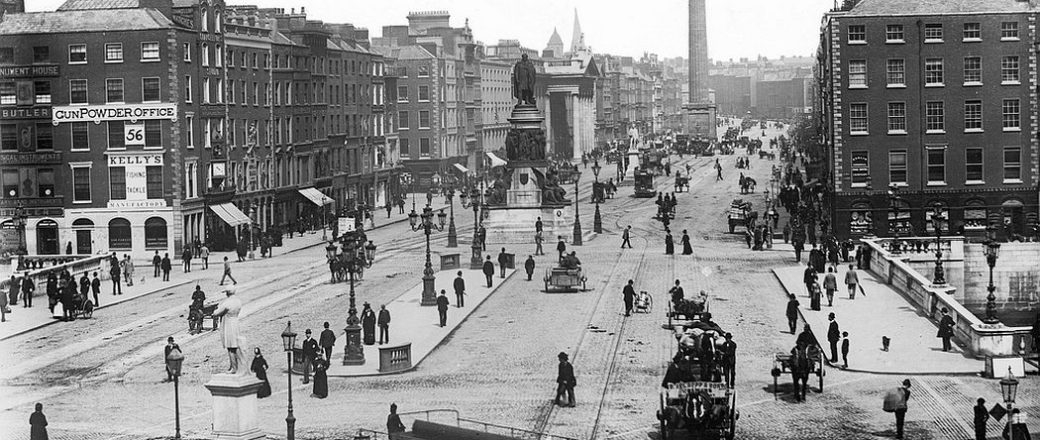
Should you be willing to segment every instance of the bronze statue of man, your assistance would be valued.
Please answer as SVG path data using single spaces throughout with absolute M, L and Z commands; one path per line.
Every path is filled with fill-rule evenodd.
M 522 54 L 521 59 L 515 64 L 512 77 L 513 95 L 518 101 L 519 105 L 527 104 L 531 105 L 535 105 L 534 88 L 536 73 L 535 67 L 526 54 Z

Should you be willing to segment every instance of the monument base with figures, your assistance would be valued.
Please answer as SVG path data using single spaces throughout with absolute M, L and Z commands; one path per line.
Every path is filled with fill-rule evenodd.
M 556 207 L 545 206 L 524 208 L 520 207 L 503 207 L 496 210 L 493 206 L 488 212 L 488 216 L 483 222 L 487 232 L 486 240 L 488 253 L 496 255 L 499 249 L 493 245 L 503 244 L 515 244 L 534 245 L 536 232 L 535 225 L 540 216 L 543 223 L 543 250 L 547 255 L 555 252 L 558 236 L 562 236 L 566 243 L 571 244 L 573 233 L 574 209 L 571 205 Z
M 210 391 L 213 397 L 213 438 L 220 440 L 245 440 L 264 439 L 265 435 L 258 426 L 257 391 L 263 385 L 261 381 L 250 375 L 228 374 L 215 374 L 204 386 Z

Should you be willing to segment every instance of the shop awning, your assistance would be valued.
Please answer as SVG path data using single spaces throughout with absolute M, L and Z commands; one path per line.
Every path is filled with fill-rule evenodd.
M 465 167 L 460 164 L 455 163 L 454 166 L 456 169 L 465 174 L 469 172 L 469 170 Z
M 250 224 L 251 220 L 240 210 L 233 203 L 223 203 L 225 204 L 211 205 L 208 207 L 215 213 L 225 222 L 232 227 Z
M 507 162 L 498 157 L 494 154 L 490 152 L 486 152 L 486 154 L 490 160 L 492 168 L 507 165 Z
M 298 190 L 299 193 L 317 205 L 320 206 L 328 205 L 333 203 L 333 199 L 327 196 L 323 193 L 315 188 L 311 187 Z

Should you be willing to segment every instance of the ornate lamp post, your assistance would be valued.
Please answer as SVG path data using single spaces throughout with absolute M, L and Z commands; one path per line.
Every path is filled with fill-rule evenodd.
M 23 256 L 27 254 L 26 240 L 25 235 L 26 225 L 28 216 L 25 212 L 25 208 L 23 203 L 19 202 L 15 209 L 13 217 L 14 224 L 16 228 L 19 242 L 17 252 L 18 258 L 17 271 L 25 270 L 24 260 Z
M 281 335 L 283 343 L 283 349 L 287 355 L 288 383 L 288 411 L 286 419 L 287 431 L 286 440 L 294 440 L 294 427 L 296 419 L 293 414 L 292 395 L 292 380 L 293 350 L 295 346 L 296 333 L 291 330 L 291 320 Z
M 454 219 L 453 208 L 453 201 L 455 189 L 454 188 L 454 184 L 448 183 L 445 191 L 445 195 L 448 201 L 450 213 L 448 231 L 448 239 L 447 248 L 454 248 L 458 247 L 457 240 L 457 233 Z
M 983 321 L 988 324 L 996 324 L 1000 321 L 996 316 L 996 306 L 994 293 L 996 288 L 993 282 L 993 271 L 999 256 L 1000 243 L 990 237 L 984 243 L 984 252 L 989 270 L 989 283 L 987 289 L 988 293 L 986 307 L 986 316 Z
M 1007 374 L 999 382 L 1001 387 L 1002 395 L 1006 407 L 1009 414 L 1007 421 L 1008 426 L 1012 423 L 1010 413 L 1015 402 L 1017 393 L 1017 389 L 1019 382 L 1014 376 L 1009 365 Z M 1010 425 L 1007 430 L 1010 434 Z
M 426 237 L 426 258 L 425 267 L 423 273 L 423 289 L 421 301 L 421 306 L 431 306 L 436 304 L 435 280 L 434 273 L 431 262 L 430 243 L 430 236 L 433 230 L 443 231 L 446 221 L 446 215 L 442 210 L 438 212 L 436 224 L 433 219 L 434 215 L 433 210 L 430 206 L 426 206 L 423 210 L 423 214 L 417 214 L 413 209 L 409 215 L 410 228 L 414 231 L 422 231 Z
M 322 211 L 323 241 L 328 241 L 326 230 L 327 224 L 326 213 L 327 209 L 326 208 L 326 203 L 327 199 L 323 194 L 322 199 L 322 208 L 321 206 Z
M 578 185 L 581 173 L 580 171 L 576 171 L 575 182 L 574 203 L 575 211 L 575 215 L 572 242 L 573 240 L 573 245 L 578 246 L 583 245 L 582 238 L 582 234 L 579 214 L 578 191 Z
M 933 276 L 933 285 L 947 285 L 942 264 L 941 236 L 944 217 L 942 211 L 942 205 L 937 203 L 934 206 L 931 219 L 936 235 L 936 261 Z
M 371 267 L 371 260 L 368 256 L 367 248 L 363 246 L 362 234 L 356 231 L 342 236 L 342 242 L 344 257 L 344 269 L 348 272 L 349 289 L 349 303 L 348 316 L 346 320 L 344 356 L 343 365 L 362 365 L 366 362 L 361 342 L 361 331 L 360 320 L 356 306 L 355 283 L 355 275 L 361 274 L 365 267 Z M 375 245 L 370 243 L 372 256 L 374 259 Z
M 596 196 L 595 188 L 599 187 L 598 176 L 602 168 L 598 163 L 598 159 L 596 159 L 592 167 L 592 170 L 594 174 L 594 189 L 593 193 L 595 201 L 594 226 L 594 233 L 602 233 L 602 221 L 600 211 L 600 197 Z
M 180 428 L 179 405 L 179 377 L 181 374 L 181 367 L 185 357 L 181 352 L 179 348 L 174 348 L 166 358 L 166 362 L 173 377 L 175 392 L 175 439 L 181 439 Z
M 898 185 L 892 184 L 889 188 L 888 195 L 891 209 L 893 212 L 893 216 L 892 221 L 889 222 L 890 231 L 893 237 L 890 249 L 892 255 L 899 255 L 901 252 L 900 248 L 901 246 L 898 238 L 899 236 L 899 230 L 897 225 L 899 220 L 899 199 L 897 195 Z
M 474 181 L 472 185 L 468 198 L 465 191 L 460 191 L 460 202 L 463 208 L 472 208 L 474 213 L 474 235 L 471 244 L 471 269 L 480 269 L 482 265 L 482 248 L 479 237 L 480 210 L 482 203 L 482 193 Z
M 250 207 L 250 228 L 249 241 L 250 239 L 248 258 L 253 259 L 255 258 L 256 236 L 259 228 L 258 226 L 257 215 L 258 207 L 255 201 Z

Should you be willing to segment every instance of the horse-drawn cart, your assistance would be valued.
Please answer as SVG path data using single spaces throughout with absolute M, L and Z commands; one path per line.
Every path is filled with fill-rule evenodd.
M 663 381 L 660 396 L 660 408 L 657 415 L 660 425 L 662 440 L 673 438 L 734 438 L 736 421 L 739 417 L 739 412 L 736 408 L 736 391 L 724 381 L 723 361 L 724 355 L 719 344 L 723 329 L 710 322 L 699 322 L 688 328 L 676 329 L 678 351 L 670 362 Z
M 807 381 L 810 374 L 818 375 L 819 387 L 819 392 L 823 392 L 825 375 L 823 351 L 817 345 L 811 345 L 804 348 L 795 347 L 790 353 L 781 352 L 774 355 L 774 365 L 771 373 L 774 380 L 773 394 L 776 399 L 779 376 L 785 373 L 790 373 L 795 386 L 796 396 L 800 399 L 804 399 L 804 393 L 800 390 L 798 382 L 800 377 L 808 389 Z
M 676 174 L 674 185 L 676 193 L 685 192 L 689 192 L 689 184 L 690 180 L 688 176 L 683 176 Z
M 558 291 L 569 292 L 587 290 L 586 283 L 587 279 L 583 274 L 581 267 L 574 268 L 556 267 L 547 270 L 543 279 L 546 292 Z

